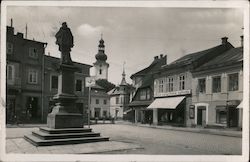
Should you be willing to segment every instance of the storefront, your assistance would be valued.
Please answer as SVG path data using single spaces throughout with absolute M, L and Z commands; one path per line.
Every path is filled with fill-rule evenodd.
M 147 108 L 147 110 L 153 110 L 153 123 L 156 125 L 170 125 L 183 126 L 185 122 L 185 113 L 186 101 L 185 96 L 173 96 L 175 97 L 171 97 L 157 98 L 155 99 L 152 104 L 150 104 Z

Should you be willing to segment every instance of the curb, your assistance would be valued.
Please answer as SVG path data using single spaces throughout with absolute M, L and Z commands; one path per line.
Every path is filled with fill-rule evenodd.
M 153 125 L 151 126 L 138 124 L 130 123 L 121 123 L 123 122 L 119 123 L 120 124 L 136 126 L 143 127 L 158 129 L 162 129 L 174 131 L 192 132 L 194 133 L 207 134 L 216 135 L 232 137 L 242 138 L 242 132 L 227 132 L 223 130 L 214 130 L 203 128 L 205 129 L 194 129 L 192 130 L 187 128 L 183 128 L 167 127 L 153 126 Z

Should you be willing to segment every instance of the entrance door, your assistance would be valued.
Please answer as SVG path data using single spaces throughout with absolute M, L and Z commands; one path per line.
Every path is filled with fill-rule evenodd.
M 100 108 L 95 108 L 95 118 L 100 118 Z
M 15 109 L 15 98 L 7 98 L 7 109 L 6 114 L 7 112 L 6 118 L 7 116 L 7 122 L 13 121 L 12 122 L 15 120 L 15 114 L 16 116 Z
M 229 113 L 228 117 L 229 117 L 228 121 L 229 123 L 229 127 L 237 127 L 238 125 L 238 109 L 237 109 L 234 107 L 229 107 L 228 112 L 229 110 L 228 114 Z
M 198 107 L 197 108 L 197 125 L 204 126 L 206 123 L 206 107 L 204 106 L 200 106 Z
M 38 98 L 36 97 L 28 97 L 28 103 L 27 101 L 28 105 L 27 112 L 28 117 L 30 117 L 32 119 L 37 119 L 38 104 Z

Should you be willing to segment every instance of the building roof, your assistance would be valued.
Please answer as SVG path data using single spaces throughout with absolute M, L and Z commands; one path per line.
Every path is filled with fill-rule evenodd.
M 222 67 L 228 65 L 235 65 L 237 63 L 242 63 L 243 61 L 243 47 L 236 47 L 238 48 L 233 48 L 214 58 L 202 65 L 194 71 L 199 71 L 207 69 Z
M 47 59 L 55 62 L 56 63 L 60 63 L 60 58 L 52 56 L 44 55 L 45 59 Z M 75 64 L 86 66 L 90 68 L 93 66 L 91 65 L 82 63 L 73 61 L 74 65 Z
M 196 52 L 194 53 L 188 54 L 165 66 L 163 66 L 161 70 L 170 69 L 175 68 L 182 67 L 190 65 L 192 65 L 195 67 L 193 68 L 200 66 L 205 62 L 227 51 L 232 48 L 234 48 L 229 42 L 225 42 L 225 43 L 208 49 L 201 51 Z
M 91 85 L 91 89 L 96 90 L 101 90 L 105 91 L 106 90 L 102 87 L 96 84 L 92 86 Z
M 141 101 L 135 100 L 137 101 L 133 101 L 129 103 L 129 106 L 146 106 L 150 105 L 153 101 L 154 100 L 149 100 Z
M 165 65 L 166 63 L 167 56 L 166 55 L 163 57 L 159 58 L 155 58 L 153 62 L 147 67 L 131 75 L 130 79 L 131 77 L 131 79 L 136 76 L 144 76 L 150 74 L 148 73 L 153 73 L 161 68 L 161 66 Z

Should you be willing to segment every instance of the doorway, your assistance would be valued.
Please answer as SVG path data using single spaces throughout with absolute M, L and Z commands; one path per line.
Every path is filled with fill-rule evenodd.
M 237 127 L 238 125 L 238 109 L 235 108 L 237 107 L 229 107 L 228 110 L 228 120 L 229 124 L 228 122 L 229 127 Z
M 14 122 L 15 122 L 16 118 L 15 105 L 15 98 L 7 98 L 7 106 L 6 115 L 6 119 L 7 123 Z
M 95 114 L 94 112 L 95 118 L 100 118 L 100 108 L 95 108 Z
M 27 114 L 26 114 L 29 120 L 30 119 L 37 119 L 38 103 L 38 98 L 36 97 L 28 97 L 27 106 Z
M 197 125 L 201 126 L 205 126 L 206 124 L 206 107 L 204 106 L 198 106 L 197 109 Z

